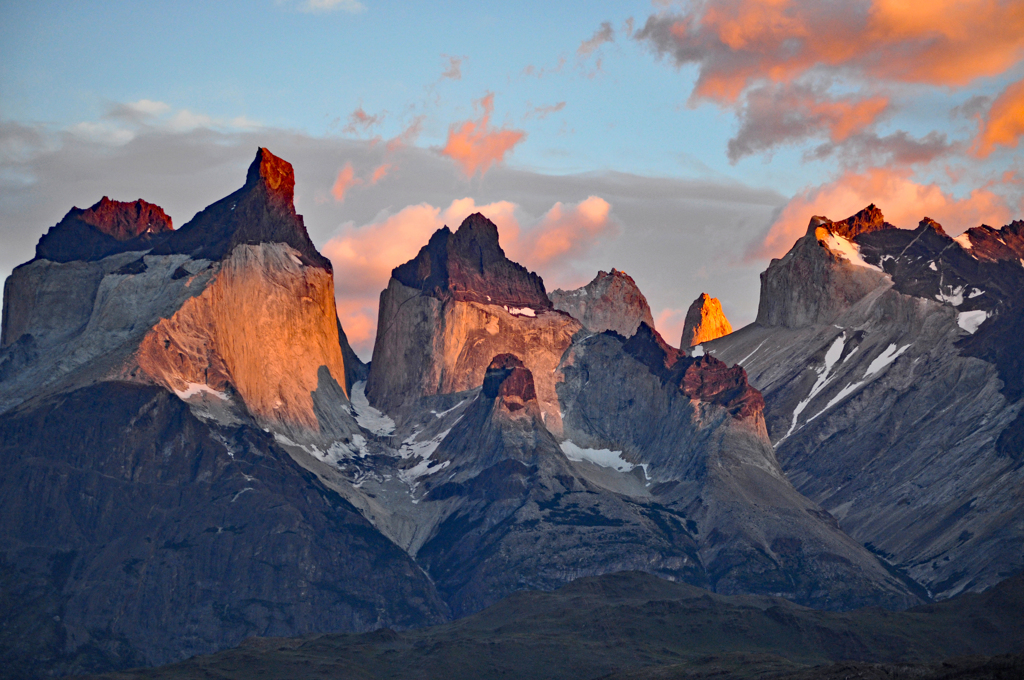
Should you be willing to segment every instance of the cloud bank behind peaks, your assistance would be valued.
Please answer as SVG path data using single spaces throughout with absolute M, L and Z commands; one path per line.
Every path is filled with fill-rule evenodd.
M 441 150 L 442 154 L 454 160 L 459 164 L 468 179 L 479 172 L 482 176 L 492 165 L 502 162 L 505 156 L 526 137 L 525 131 L 508 128 L 491 128 L 490 120 L 493 110 L 494 94 L 489 94 L 475 103 L 481 110 L 481 118 L 453 124 L 449 129 L 446 145 Z
M 923 217 L 927 216 L 942 224 L 948 233 L 955 235 L 971 227 L 984 223 L 1001 227 L 1012 219 L 1013 213 L 1004 198 L 983 187 L 976 189 L 962 200 L 945 192 L 936 184 L 923 184 L 913 181 L 910 171 L 873 168 L 861 173 L 847 172 L 836 180 L 805 191 L 792 198 L 783 208 L 772 224 L 766 237 L 751 253 L 752 258 L 780 257 L 788 251 L 796 240 L 805 234 L 811 216 L 822 215 L 834 220 L 844 219 L 872 203 L 877 204 L 889 222 L 900 228 L 914 228 Z

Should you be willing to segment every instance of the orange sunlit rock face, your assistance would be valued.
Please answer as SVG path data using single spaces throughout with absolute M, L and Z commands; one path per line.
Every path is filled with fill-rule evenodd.
M 143 339 L 136 357 L 141 369 L 157 382 L 179 393 L 200 384 L 222 393 L 230 384 L 256 419 L 268 423 L 283 423 L 319 430 L 311 395 L 318 387 L 318 370 L 325 365 L 335 381 L 344 389 L 345 373 L 339 340 L 331 274 L 319 268 L 300 265 L 297 253 L 283 244 L 239 245 L 224 262 L 214 280 L 200 295 L 187 301 L 170 319 L 161 320 Z
M 730 334 L 733 330 L 723 311 L 719 300 L 702 293 L 691 305 L 686 316 L 680 347 L 684 349 L 698 345 L 721 337 Z

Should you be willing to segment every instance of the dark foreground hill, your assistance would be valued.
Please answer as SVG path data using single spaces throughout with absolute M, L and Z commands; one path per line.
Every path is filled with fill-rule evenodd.
M 295 639 L 250 639 L 237 648 L 163 667 L 93 677 L 132 679 L 367 678 L 631 678 L 736 678 L 778 676 L 790 678 L 1019 678 L 1024 656 L 1024 575 L 1018 575 L 981 594 L 971 594 L 897 613 L 874 607 L 841 613 L 812 610 L 779 598 L 716 595 L 702 589 L 635 572 L 580 579 L 554 592 L 520 592 L 477 614 L 448 624 L 402 632 L 385 629 L 363 634 L 321 635 Z

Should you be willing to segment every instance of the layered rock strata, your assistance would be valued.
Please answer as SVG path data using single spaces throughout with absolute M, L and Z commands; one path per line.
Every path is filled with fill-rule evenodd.
M 598 333 L 611 330 L 625 337 L 632 336 L 642 322 L 654 329 L 654 322 L 648 302 L 630 276 L 613 268 L 610 272 L 599 271 L 597 275 L 590 283 L 578 289 L 568 291 L 560 289 L 551 292 L 549 296 L 555 309 L 565 312 L 577 319 L 589 330 Z
M 1024 539 L 1024 513 L 1016 492 L 1024 482 L 1020 451 L 1024 450 L 1020 340 L 1024 335 L 1022 221 L 995 230 L 983 224 L 952 240 L 936 222 L 925 218 L 914 231 L 888 226 L 876 207 L 872 206 L 841 223 L 813 217 L 808 230 L 785 257 L 773 261 L 763 275 L 758 322 L 704 347 L 723 361 L 742 365 L 765 397 L 767 426 L 783 467 L 797 489 L 830 511 L 848 532 L 939 597 L 988 587 L 1024 566 L 1019 546 Z

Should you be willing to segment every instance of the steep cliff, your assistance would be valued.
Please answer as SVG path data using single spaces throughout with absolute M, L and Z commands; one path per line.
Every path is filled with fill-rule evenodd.
M 705 293 L 701 293 L 688 309 L 685 319 L 680 344 L 681 349 L 693 347 L 729 334 L 733 329 L 722 309 L 720 301 L 716 298 L 712 298 Z
M 580 323 L 568 315 L 553 309 L 540 277 L 508 259 L 499 245 L 497 227 L 480 214 L 469 216 L 454 234 L 446 228 L 437 231 L 414 259 L 394 270 L 387 289 L 382 293 L 374 353 L 366 393 L 373 405 L 391 413 L 420 397 L 465 391 L 480 386 L 489 363 L 495 355 L 510 353 L 519 356 L 535 377 L 539 403 L 547 426 L 557 433 L 560 419 L 555 384 L 559 377 L 554 372 L 574 333 L 581 329 Z
M 654 322 L 648 302 L 630 276 L 613 268 L 610 273 L 599 271 L 595 279 L 583 287 L 569 291 L 558 289 L 550 293 L 550 298 L 555 309 L 565 312 L 577 319 L 589 330 L 597 333 L 612 330 L 626 338 L 632 336 L 642 322 L 654 329 Z
M 351 360 L 356 376 L 347 375 L 345 339 L 336 315 L 330 263 L 315 250 L 292 203 L 294 180 L 291 165 L 260 148 L 241 189 L 203 211 L 177 232 L 161 209 L 150 204 L 103 201 L 86 211 L 75 209 L 41 240 L 37 258 L 17 268 L 5 283 L 0 362 L 0 529 L 0 604 L 6 624 L 0 632 L 6 671 L 32 677 L 162 663 L 234 645 L 246 637 L 411 626 L 446 620 L 448 610 L 420 566 L 364 517 L 363 499 L 352 485 L 336 488 L 309 471 L 330 455 L 357 455 L 368 434 L 357 422 L 346 390 L 363 367 Z
M 982 225 L 952 240 L 936 222 L 925 218 L 916 230 L 901 230 L 885 223 L 876 207 L 872 206 L 840 224 L 813 217 L 807 235 L 763 274 L 758 322 L 705 346 L 717 359 L 742 365 L 765 397 L 767 426 L 782 465 L 797 489 L 833 513 L 844 529 L 940 597 L 985 588 L 1023 567 L 1024 513 L 1018 494 L 1024 479 L 1020 341 L 1024 327 L 1021 221 L 996 230 Z M 851 221 L 872 227 L 850 230 Z

